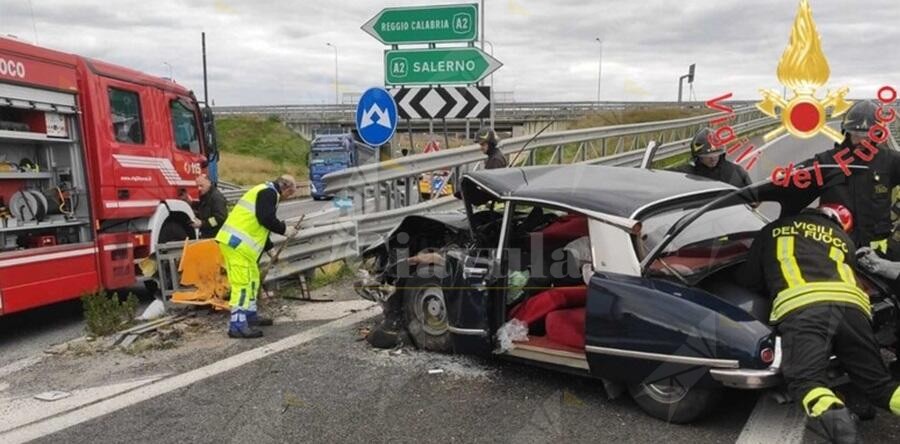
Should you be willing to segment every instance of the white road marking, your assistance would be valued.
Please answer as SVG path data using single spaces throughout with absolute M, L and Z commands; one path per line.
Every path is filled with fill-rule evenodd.
M 18 398 L 0 400 L 0 416 L 4 419 L 0 426 L 0 434 L 59 414 L 79 408 L 92 403 L 118 395 L 159 380 L 169 374 L 162 374 L 130 381 L 83 389 L 73 390 L 70 396 L 52 402 L 36 399 L 31 395 Z
M 0 379 L 4 378 L 34 365 L 41 361 L 42 357 L 40 356 L 34 356 L 26 358 L 20 359 L 4 366 L 0 368 Z
M 795 403 L 779 404 L 772 395 L 766 393 L 760 396 L 755 407 L 737 440 L 735 444 L 767 444 L 771 443 L 792 444 L 800 444 L 803 440 L 806 418 L 800 407 Z
M 27 442 L 62 430 L 171 392 L 283 351 L 299 346 L 325 335 L 333 333 L 375 316 L 379 314 L 378 305 L 373 303 L 366 309 L 317 327 L 299 333 L 267 345 L 252 349 L 200 368 L 155 382 L 143 386 L 119 395 L 90 404 L 40 421 L 34 422 L 0 434 L 0 442 L 8 444 Z

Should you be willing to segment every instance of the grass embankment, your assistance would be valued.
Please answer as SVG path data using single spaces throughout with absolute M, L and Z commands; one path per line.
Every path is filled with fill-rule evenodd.
M 309 143 L 286 127 L 275 118 L 266 119 L 250 117 L 224 117 L 217 119 L 216 124 L 220 152 L 219 175 L 222 180 L 241 185 L 253 185 L 286 173 L 294 175 L 298 180 L 308 180 L 308 162 Z

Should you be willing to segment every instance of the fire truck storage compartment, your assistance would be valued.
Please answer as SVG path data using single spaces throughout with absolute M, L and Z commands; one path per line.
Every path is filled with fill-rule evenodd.
M 103 288 L 122 288 L 132 285 L 135 281 L 132 234 L 127 233 L 115 233 L 99 234 L 97 243 L 100 254 L 100 261 Z
M 73 94 L 8 84 L 0 83 L 0 259 L 9 252 L 93 241 L 85 165 L 76 115 L 76 100 Z

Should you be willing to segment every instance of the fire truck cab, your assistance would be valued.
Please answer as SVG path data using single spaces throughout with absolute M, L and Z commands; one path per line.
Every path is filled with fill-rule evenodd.
M 192 92 L 171 81 L 93 59 L 42 48 L 16 40 L 0 37 L 0 315 L 74 298 L 95 290 L 126 288 L 136 283 L 139 260 L 154 254 L 156 243 L 194 237 L 192 203 L 199 199 L 195 178 L 205 171 L 213 146 L 211 113 L 202 111 Z

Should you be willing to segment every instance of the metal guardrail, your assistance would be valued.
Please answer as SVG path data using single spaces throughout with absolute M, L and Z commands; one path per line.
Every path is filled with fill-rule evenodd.
M 280 262 L 267 276 L 267 282 L 289 277 L 332 262 L 357 256 L 363 248 L 376 242 L 393 228 L 407 215 L 456 210 L 462 207 L 462 201 L 450 196 L 417 203 L 413 205 L 367 214 L 348 215 L 329 220 L 321 219 L 307 220 L 298 237 L 289 244 L 282 253 Z M 609 139 L 630 134 L 634 137 L 682 128 L 686 131 L 704 123 L 711 116 L 703 116 L 702 120 L 695 118 L 672 121 L 573 131 L 546 135 L 527 148 L 531 162 L 522 163 L 534 165 L 534 149 L 554 147 L 554 157 L 562 161 L 561 146 L 581 142 L 573 161 L 614 166 L 638 166 L 644 151 L 635 149 L 607 156 L 588 159 L 586 155 L 586 144 L 598 137 Z M 383 166 L 365 167 L 383 175 L 374 177 L 375 182 L 393 181 L 433 169 L 460 167 L 468 163 L 479 163 L 482 156 L 475 146 L 430 154 L 430 157 L 443 159 L 438 161 L 418 156 L 411 156 L 400 161 L 385 162 Z M 163 292 L 166 297 L 179 290 L 178 263 L 184 245 L 183 241 L 158 245 L 157 255 Z M 758 117 L 752 109 L 738 111 L 732 125 L 737 133 L 744 133 L 764 128 L 777 123 L 774 119 Z M 686 152 L 690 138 L 683 134 L 680 138 L 656 139 L 664 142 L 658 151 L 656 159 L 661 160 Z M 346 187 L 357 183 L 364 188 L 373 184 L 360 177 L 350 174 L 343 179 Z M 509 155 L 523 146 L 523 140 L 511 140 L 501 147 Z M 286 240 L 276 235 L 274 241 L 278 245 Z M 262 259 L 263 267 L 269 261 L 265 254 Z M 680 133 L 676 132 L 667 135 L 675 137 Z M 377 200 L 380 193 L 374 193 Z
M 235 204 L 240 198 L 247 190 L 247 188 L 242 188 L 237 185 L 232 185 L 232 188 L 224 188 L 220 186 L 220 191 L 226 199 L 229 204 Z M 306 197 L 310 196 L 309 182 L 298 182 L 297 185 L 296 197 Z
M 270 282 L 296 275 L 299 273 L 359 254 L 360 248 L 356 222 L 346 220 L 302 229 L 300 235 L 289 244 L 281 253 L 280 260 L 267 274 L 265 282 Z M 177 241 L 157 245 L 157 256 L 160 286 L 164 297 L 169 298 L 174 292 L 186 290 L 180 283 L 178 265 L 185 245 L 185 241 Z M 285 237 L 274 236 L 273 243 L 277 246 L 285 242 Z M 269 262 L 268 255 L 263 255 L 260 262 L 262 267 L 266 267 Z M 295 219 L 287 224 L 297 223 Z
M 533 139 L 528 136 L 506 139 L 500 143 L 499 148 L 512 163 L 519 152 L 517 165 L 556 164 L 582 162 L 638 149 L 652 140 L 664 145 L 689 139 L 701 128 L 708 126 L 709 120 L 724 116 L 724 112 L 674 120 L 574 130 L 539 135 Z M 347 169 L 325 176 L 327 193 L 342 196 L 358 196 L 362 199 L 367 195 L 375 196 L 375 211 L 405 207 L 417 203 L 412 187 L 420 174 L 448 169 L 451 173 L 449 183 L 455 186 L 464 173 L 478 168 L 485 156 L 476 144 L 437 152 L 416 154 L 386 162 Z M 766 116 L 754 107 L 745 107 L 734 111 L 734 117 L 729 123 L 737 129 L 748 123 L 773 124 L 778 121 Z

